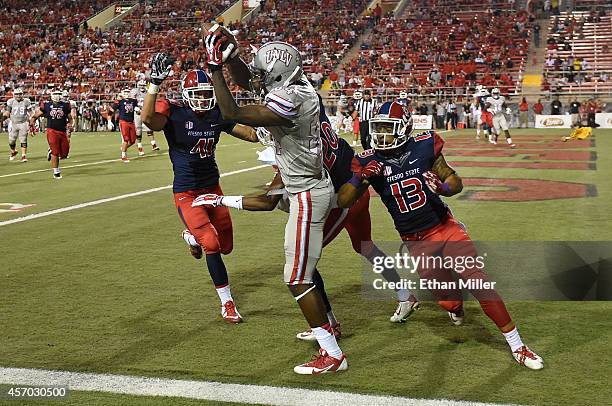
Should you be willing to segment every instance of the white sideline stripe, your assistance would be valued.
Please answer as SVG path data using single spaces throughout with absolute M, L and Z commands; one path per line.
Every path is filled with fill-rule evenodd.
M 108 374 L 83 373 L 22 368 L 0 368 L 0 384 L 6 384 L 36 386 L 68 386 L 69 390 L 78 391 L 90 391 L 130 395 L 175 397 L 214 401 L 237 402 L 251 404 L 301 406 L 305 405 L 340 406 L 387 406 L 396 405 L 427 406 L 494 406 L 492 404 L 462 401 L 415 399 L 403 397 L 379 396 L 319 390 L 212 382 L 208 381 L 194 381 Z
M 70 206 L 33 214 L 8 220 L 0 222 L 0 227 L 12 224 L 31 220 L 61 213 L 114 201 L 147 194 L 156 192 L 158 191 L 170 189 L 173 185 L 167 185 L 159 187 L 107 198 L 92 201 Z M 221 177 L 229 176 L 255 170 L 262 168 L 269 167 L 266 165 L 259 165 L 256 166 L 229 172 L 220 174 Z

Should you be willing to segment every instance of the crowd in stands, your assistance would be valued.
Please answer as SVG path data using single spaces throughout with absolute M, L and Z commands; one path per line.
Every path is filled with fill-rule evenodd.
M 474 5 L 475 1 L 466 0 L 459 2 L 416 2 L 407 8 L 399 19 L 388 16 L 382 18 L 370 37 L 361 46 L 361 51 L 358 56 L 345 63 L 329 76 L 333 87 L 350 95 L 353 90 L 363 88 L 375 89 L 379 93 L 398 93 L 401 89 L 413 94 L 459 95 L 466 93 L 466 89 L 481 83 L 487 87 L 498 87 L 506 94 L 515 91 L 520 81 L 520 74 L 528 51 L 532 17 L 525 11 L 513 11 L 509 2 L 495 2 L 499 8 L 482 8 L 478 11 L 465 12 L 461 7 L 467 5 Z
M 582 12 L 565 13 L 551 18 L 549 36 L 547 40 L 547 54 L 545 64 L 542 90 L 555 92 L 562 91 L 568 87 L 577 88 L 595 88 L 609 83 L 609 75 L 612 70 L 612 56 L 609 51 L 612 44 L 612 18 L 604 8 Z

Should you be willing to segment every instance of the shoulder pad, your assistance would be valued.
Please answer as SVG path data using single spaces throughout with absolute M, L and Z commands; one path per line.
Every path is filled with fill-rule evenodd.
M 432 130 L 428 130 L 415 134 L 413 137 L 415 141 L 416 142 L 428 139 L 432 137 L 434 133 L 434 131 Z

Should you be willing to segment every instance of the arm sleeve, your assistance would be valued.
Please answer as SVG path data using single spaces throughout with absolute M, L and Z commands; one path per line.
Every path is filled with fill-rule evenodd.
M 170 116 L 170 105 L 167 99 L 160 99 L 156 101 L 155 108 L 155 112 L 163 115 L 167 117 L 168 119 Z
M 298 106 L 295 100 L 295 98 L 288 94 L 286 90 L 282 89 L 278 89 L 267 94 L 264 101 L 266 107 L 278 115 L 293 121 L 298 115 Z
M 444 141 L 442 137 L 436 132 L 435 131 L 433 136 L 434 140 L 434 157 L 437 158 L 442 152 L 443 147 L 444 145 Z

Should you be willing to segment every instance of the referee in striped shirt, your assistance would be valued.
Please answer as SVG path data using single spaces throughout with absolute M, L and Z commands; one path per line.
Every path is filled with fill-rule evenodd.
M 362 99 L 356 101 L 355 105 L 355 109 L 358 113 L 359 117 L 359 126 L 361 143 L 364 150 L 371 149 L 371 139 L 369 131 L 369 120 L 375 115 L 376 109 L 376 105 L 375 101 L 371 99 L 371 94 L 369 90 L 365 90 Z

